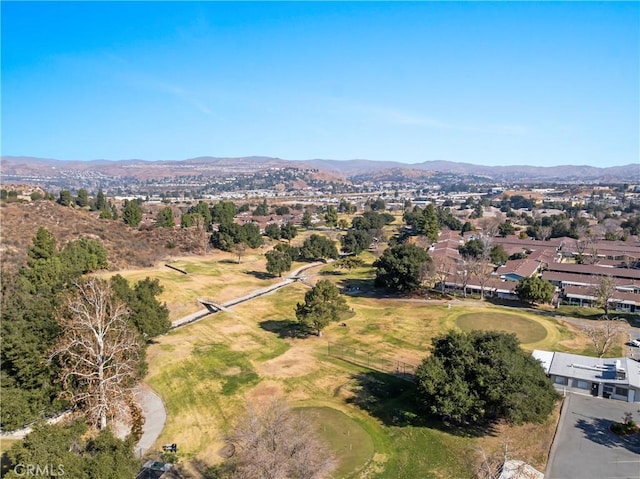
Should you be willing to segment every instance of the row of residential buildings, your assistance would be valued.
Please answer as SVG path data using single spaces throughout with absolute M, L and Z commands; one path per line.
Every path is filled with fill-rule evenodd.
M 488 279 L 467 271 L 468 266 L 461 256 L 458 247 L 478 235 L 472 232 L 466 233 L 463 238 L 458 232 L 442 232 L 439 240 L 428 250 L 439 268 L 445 271 L 440 286 L 445 291 L 461 291 L 506 299 L 517 299 L 514 288 L 521 279 L 537 275 L 558 287 L 554 304 L 569 304 L 581 306 L 593 306 L 599 299 L 596 290 L 603 277 L 610 277 L 615 285 L 615 290 L 608 301 L 613 309 L 631 313 L 640 312 L 640 269 L 634 269 L 640 259 L 640 241 L 602 241 L 593 243 L 589 250 L 598 254 L 588 258 L 592 264 L 578 264 L 574 261 L 580 256 L 585 259 L 584 251 L 576 246 L 576 240 L 571 238 L 555 238 L 545 241 L 522 239 L 516 236 L 493 237 L 488 240 L 494 245 L 501 245 L 509 256 L 519 253 L 526 256 L 522 259 L 510 260 L 498 267 Z

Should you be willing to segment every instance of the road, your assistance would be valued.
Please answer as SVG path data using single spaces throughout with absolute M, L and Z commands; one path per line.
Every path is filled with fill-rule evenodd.
M 565 399 L 557 432 L 551 450 L 545 474 L 546 479 L 640 479 L 640 433 L 625 437 L 620 437 L 610 431 L 609 426 L 614 422 L 621 422 L 624 412 L 632 412 L 636 421 L 640 421 L 637 403 L 631 403 L 610 399 L 596 398 L 589 396 L 570 393 Z

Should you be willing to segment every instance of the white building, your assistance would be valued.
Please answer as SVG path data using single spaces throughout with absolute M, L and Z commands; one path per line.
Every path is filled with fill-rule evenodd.
M 640 363 L 628 358 L 597 358 L 572 354 L 539 350 L 534 350 L 532 356 L 540 361 L 545 371 L 558 389 L 587 394 L 597 397 L 616 399 L 629 402 L 640 402 Z

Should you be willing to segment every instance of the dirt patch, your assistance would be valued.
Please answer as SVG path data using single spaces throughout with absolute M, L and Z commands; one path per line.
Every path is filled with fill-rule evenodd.
M 591 341 L 582 330 L 580 327 L 567 321 L 561 321 L 562 326 L 566 328 L 570 334 L 571 337 L 567 339 L 564 339 L 558 343 L 570 351 L 582 351 L 593 345 Z
M 284 396 L 282 385 L 276 381 L 264 380 L 258 384 L 255 388 L 248 392 L 247 397 L 249 403 L 260 403 L 264 401 L 267 401 L 275 397 Z
M 255 366 L 260 375 L 284 378 L 304 376 L 318 369 L 318 363 L 311 353 L 311 348 L 307 347 L 299 347 L 296 345 L 283 354 L 275 358 Z
M 242 371 L 242 369 L 238 366 L 232 366 L 220 372 L 221 375 L 226 376 L 232 376 L 239 375 Z

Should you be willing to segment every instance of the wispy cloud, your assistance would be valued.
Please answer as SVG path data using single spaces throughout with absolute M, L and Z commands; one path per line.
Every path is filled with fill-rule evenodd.
M 423 127 L 426 128 L 467 132 L 490 133 L 494 133 L 510 135 L 520 135 L 525 134 L 530 130 L 522 125 L 506 123 L 495 124 L 489 122 L 485 124 L 471 124 L 459 123 L 437 118 L 417 112 L 398 108 L 378 105 L 352 102 L 339 101 L 341 107 L 365 118 L 387 123 L 390 125 Z
M 208 115 L 214 115 L 214 113 L 201 98 L 197 93 L 180 85 L 166 80 L 158 76 L 140 71 L 133 67 L 130 62 L 123 58 L 109 53 L 106 56 L 113 61 L 120 64 L 115 77 L 121 82 L 125 84 L 139 89 L 153 91 L 166 94 L 183 102 L 191 106 L 202 113 Z M 126 68 L 121 67 L 124 64 Z

